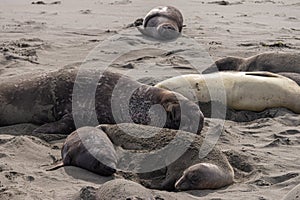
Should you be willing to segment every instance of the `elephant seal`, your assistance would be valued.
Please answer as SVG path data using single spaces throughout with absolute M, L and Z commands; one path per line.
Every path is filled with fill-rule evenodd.
M 145 17 L 143 21 L 143 28 L 137 26 L 137 29 L 144 35 L 160 40 L 171 40 L 175 39 L 179 37 L 182 30 L 183 24 L 183 17 L 181 13 L 177 8 L 170 6 L 159 6 L 157 7 L 152 9 Z
M 117 156 L 113 145 L 107 136 L 104 132 L 94 127 L 83 127 L 78 129 L 69 135 L 66 139 L 61 150 L 62 162 L 50 169 L 47 169 L 47 171 L 52 171 L 64 166 L 77 166 L 103 176 L 110 176 L 116 172 Z
M 180 180 L 185 170 L 194 165 L 198 168 L 197 177 L 196 182 L 189 187 L 185 187 L 178 182 L 177 189 L 216 189 L 233 183 L 234 172 L 225 155 L 215 145 L 212 149 L 206 145 L 202 146 L 204 139 L 202 136 L 179 130 L 174 130 L 165 128 L 161 129 L 154 127 L 135 124 L 122 123 L 115 125 L 99 125 L 98 127 L 106 133 L 116 148 L 119 159 L 118 164 L 119 173 L 125 178 L 138 182 L 150 189 L 155 189 L 173 191 L 175 190 L 175 183 Z M 154 170 L 134 172 L 130 170 L 133 165 L 140 169 L 149 168 Z M 138 156 L 142 152 L 146 153 L 149 156 Z M 129 151 L 132 156 L 127 156 Z M 163 149 L 168 149 L 165 151 L 159 151 Z M 155 157 L 155 152 L 158 152 Z M 203 180 L 202 175 L 205 177 Z
M 36 133 L 53 133 L 68 134 L 75 130 L 75 126 L 74 119 L 77 119 L 76 127 L 89 126 L 95 126 L 99 124 L 112 124 L 126 122 L 130 122 L 142 124 L 155 125 L 151 120 L 152 118 L 159 122 L 166 122 L 162 126 L 168 128 L 177 129 L 181 126 L 183 130 L 200 133 L 203 126 L 203 115 L 197 105 L 179 94 L 151 86 L 145 85 L 133 80 L 126 76 L 108 71 L 103 72 L 100 78 L 98 72 L 91 70 L 85 70 L 80 79 L 76 78 L 78 70 L 70 69 L 65 69 L 42 74 L 14 77 L 9 80 L 0 82 L 0 126 L 24 123 L 30 123 L 42 125 L 33 131 Z M 90 87 L 95 80 L 97 81 L 94 96 L 87 98 L 86 97 L 90 92 L 85 90 Z M 95 112 L 95 117 L 97 122 L 90 120 L 91 116 Z M 73 101 L 74 97 L 78 99 L 82 98 L 84 102 Z M 77 92 L 73 92 L 74 87 L 78 87 Z M 128 113 L 122 113 L 127 109 Z M 160 109 L 150 109 L 155 107 Z
M 218 71 L 226 71 L 230 70 L 235 71 L 267 71 L 275 73 L 281 72 L 285 72 L 300 73 L 300 53 L 282 53 L 276 52 L 278 53 L 262 53 L 248 58 L 234 57 L 230 56 L 217 60 L 214 65 L 211 66 L 202 72 L 203 74 L 210 73 Z
M 276 74 L 268 72 L 218 72 L 220 73 L 204 74 L 193 74 L 174 77 L 161 82 L 154 86 L 171 90 L 180 93 L 184 96 L 192 99 L 190 93 L 194 92 L 196 96 L 196 100 L 202 103 L 211 101 L 210 97 L 210 93 L 214 92 L 218 93 L 223 92 L 220 90 L 225 90 L 226 98 L 226 103 L 228 107 L 237 110 L 262 111 L 268 108 L 273 108 L 282 107 L 287 108 L 296 113 L 300 113 L 300 103 L 298 100 L 300 97 L 300 87 L 292 80 Z M 224 85 L 223 89 L 219 83 L 221 78 Z M 211 92 L 207 86 L 207 84 L 211 88 Z

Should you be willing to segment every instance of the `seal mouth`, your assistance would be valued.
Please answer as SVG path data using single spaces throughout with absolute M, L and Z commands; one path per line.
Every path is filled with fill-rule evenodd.
M 187 178 L 181 177 L 175 184 L 175 189 L 178 191 L 182 191 L 189 190 L 190 188 L 190 184 L 188 180 L 185 179 Z
M 158 32 L 161 38 L 165 40 L 171 40 L 176 39 L 180 36 L 180 32 L 179 32 L 178 28 L 171 24 L 163 24 L 158 27 Z

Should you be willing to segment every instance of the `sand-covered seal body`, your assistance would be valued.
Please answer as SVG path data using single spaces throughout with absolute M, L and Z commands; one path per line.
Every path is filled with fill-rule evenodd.
M 123 154 L 118 154 L 119 159 L 118 166 L 126 166 L 129 168 L 134 165 L 140 168 L 147 167 L 154 168 L 162 163 L 162 167 L 156 170 L 134 174 L 130 173 L 130 171 L 122 175 L 126 178 L 136 181 L 149 188 L 163 190 L 174 191 L 176 182 L 178 182 L 184 174 L 185 170 L 194 165 L 207 166 L 198 169 L 199 174 L 198 179 L 187 187 L 180 186 L 181 184 L 177 184 L 177 190 L 204 189 L 216 189 L 230 184 L 233 182 L 234 172 L 225 155 L 216 147 L 215 147 L 206 155 L 202 157 L 200 150 L 203 143 L 203 137 L 186 132 L 147 126 L 135 124 L 119 124 L 117 125 L 101 125 L 98 127 L 106 133 L 114 145 L 118 148 L 122 148 Z M 172 146 L 167 153 L 160 152 L 155 158 L 152 154 L 171 144 Z M 183 143 L 187 144 L 186 148 L 173 160 L 169 160 L 178 152 L 182 150 L 181 148 Z M 145 152 L 151 156 L 139 158 L 137 154 L 141 152 Z M 126 157 L 126 159 L 122 161 L 122 156 L 127 155 L 127 152 L 131 152 L 133 156 Z M 202 175 L 206 175 L 207 179 L 202 179 Z M 149 135 L 153 137 L 145 137 Z M 136 137 L 138 136 L 145 136 L 143 137 Z
M 160 40 L 171 40 L 175 39 L 180 36 L 181 30 L 182 32 L 183 22 L 183 17 L 181 13 L 177 8 L 170 6 L 159 6 L 157 7 L 152 9 L 145 17 L 143 21 L 143 28 L 137 26 L 138 30 L 143 34 L 150 37 Z
M 69 135 L 66 139 L 61 150 L 62 162 L 53 168 L 48 170 L 53 170 L 65 166 L 77 166 L 103 176 L 110 176 L 116 172 L 117 156 L 113 145 L 107 136 L 104 132 L 94 127 L 83 127 L 78 129 Z
M 221 90 L 225 90 L 226 96 L 226 103 L 228 107 L 237 110 L 262 111 L 268 108 L 284 107 L 289 109 L 296 113 L 300 113 L 300 104 L 298 100 L 300 97 L 300 88 L 295 82 L 288 78 L 269 72 L 218 72 L 220 73 L 204 74 L 194 74 L 175 77 L 161 82 L 156 85 L 156 87 L 168 89 L 180 93 L 189 99 L 191 91 L 196 95 L 196 100 L 200 102 L 210 102 L 210 93 L 216 92 L 217 93 L 221 92 Z M 222 80 L 224 86 L 218 84 L 220 79 Z
M 235 71 L 267 71 L 275 73 L 281 72 L 285 72 L 300 73 L 300 53 L 282 53 L 276 52 L 278 53 L 264 53 L 260 54 L 247 58 L 235 57 L 231 56 L 220 59 L 216 61 L 214 65 L 203 71 L 203 73 L 210 73 L 218 71 L 226 71 L 230 70 Z
M 8 81 L 0 83 L 0 126 L 22 123 L 30 123 L 43 125 L 35 130 L 35 133 L 53 133 L 68 134 L 75 130 L 74 116 L 77 121 L 76 127 L 89 126 L 95 126 L 99 124 L 112 124 L 126 122 L 156 125 L 151 122 L 151 117 L 156 120 L 165 122 L 164 127 L 177 129 L 181 126 L 188 131 L 200 133 L 203 126 L 203 115 L 198 106 L 179 94 L 139 83 L 126 76 L 108 71 L 103 72 L 99 78 L 93 69 L 82 72 L 80 81 L 76 79 L 78 71 L 73 69 L 65 69 L 47 73 L 13 78 Z M 86 98 L 89 92 L 87 89 L 94 80 L 96 76 L 96 87 L 92 97 Z M 152 110 L 151 115 L 149 109 L 154 105 L 161 105 L 157 112 Z M 82 98 L 82 102 L 73 102 L 74 94 Z M 96 122 L 88 119 L 94 111 L 96 114 Z M 185 107 L 186 113 L 181 113 L 181 106 Z M 73 95 L 73 87 L 79 88 Z M 185 123 L 181 122 L 181 118 L 186 118 Z M 121 113 L 127 109 L 128 113 Z M 114 104 L 111 103 L 114 98 Z M 165 118 L 160 120 L 161 116 Z M 116 89 L 117 85 L 121 86 Z M 189 129 L 193 126 L 193 130 Z M 122 80 L 121 84 L 118 83 Z

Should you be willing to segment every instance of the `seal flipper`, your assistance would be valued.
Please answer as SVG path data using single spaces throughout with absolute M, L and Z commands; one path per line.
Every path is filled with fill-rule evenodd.
M 136 28 L 144 35 L 149 37 L 153 37 L 149 32 L 149 30 L 148 32 L 146 28 L 142 28 L 137 26 Z
M 174 191 L 175 189 L 175 184 L 178 178 L 178 175 L 174 175 L 176 174 L 168 176 L 167 176 L 165 180 L 161 183 L 161 187 L 162 187 L 161 189 L 169 191 Z
M 46 134 L 69 134 L 76 129 L 75 128 L 75 127 L 73 119 L 72 114 L 66 114 L 58 121 L 50 123 L 45 124 L 39 127 L 33 131 L 33 134 L 45 133 Z
M 45 170 L 48 171 L 53 171 L 65 166 L 63 162 L 61 162 L 57 164 L 51 168 Z

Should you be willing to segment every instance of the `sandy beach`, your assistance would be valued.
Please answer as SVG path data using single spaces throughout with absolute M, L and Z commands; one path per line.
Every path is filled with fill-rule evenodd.
M 228 56 L 248 57 L 264 52 L 287 52 L 300 53 L 300 4 L 298 0 L 231 0 L 226 3 L 212 0 L 184 1 L 90 0 L 91 1 L 69 0 L 54 1 L 2 0 L 0 8 L 0 83 L 26 76 L 66 68 L 92 67 L 96 65 L 102 68 L 124 73 L 136 80 L 146 84 L 153 85 L 167 78 L 182 74 L 198 73 L 210 66 L 215 60 Z M 235 174 L 234 184 L 217 190 L 194 190 L 183 192 L 170 192 L 145 189 L 138 189 L 135 194 L 146 193 L 156 194 L 157 199 L 177 199 L 238 200 L 242 199 L 255 200 L 275 200 L 283 199 L 287 193 L 300 183 L 300 115 L 283 108 L 273 108 L 259 113 L 257 119 L 241 122 L 231 119 L 225 120 L 222 134 L 217 144 L 225 154 L 233 167 Z M 117 176 L 103 177 L 80 168 L 69 166 L 53 171 L 46 171 L 49 166 L 61 158 L 60 151 L 66 135 L 32 135 L 32 131 L 38 126 L 31 124 L 19 124 L 0 128 L 0 200 L 18 200 L 95 199 L 95 190 L 111 180 L 121 178 Z M 169 43 L 161 43 L 144 39 L 135 27 L 127 28 L 129 24 L 142 17 L 152 8 L 159 5 L 173 5 L 181 11 L 184 17 L 183 35 L 176 41 Z M 207 133 L 207 128 L 215 123 L 212 119 L 206 118 L 203 134 Z

